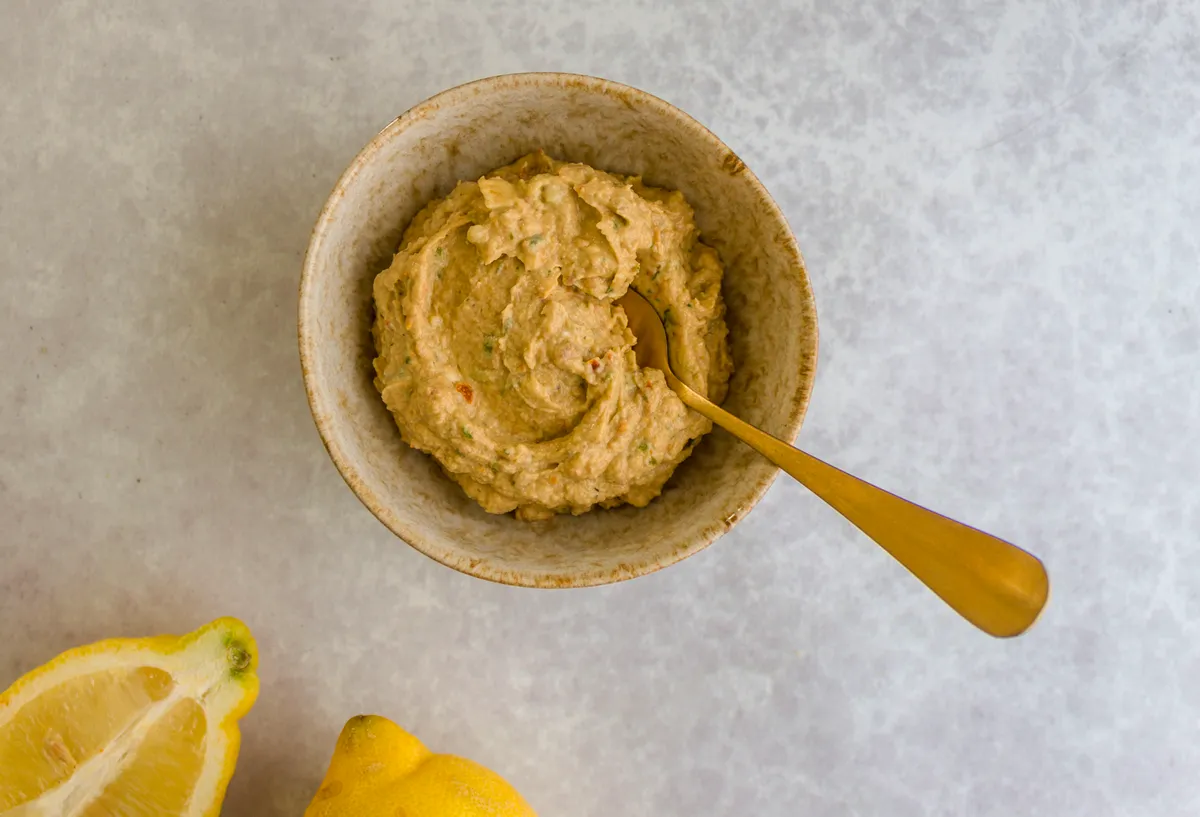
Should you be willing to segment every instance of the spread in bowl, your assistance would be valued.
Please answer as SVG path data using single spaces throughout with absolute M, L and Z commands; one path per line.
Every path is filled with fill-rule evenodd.
M 657 370 L 638 368 L 632 348 L 635 340 L 616 301 L 631 286 L 653 303 L 666 324 L 674 372 L 686 383 L 718 404 L 724 398 L 731 370 L 721 289 L 722 268 L 716 251 L 700 241 L 691 210 L 681 193 L 645 186 L 639 178 L 614 175 L 580 164 L 566 164 L 537 152 L 457 188 L 422 209 L 407 229 L 392 264 L 374 280 L 376 383 L 407 444 L 432 455 L 467 494 L 488 511 L 530 520 L 628 503 L 641 507 L 650 502 L 712 424 L 683 405 Z

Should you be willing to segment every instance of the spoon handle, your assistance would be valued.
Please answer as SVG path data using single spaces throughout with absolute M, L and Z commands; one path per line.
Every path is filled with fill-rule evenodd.
M 1019 636 L 1034 622 L 1047 601 L 1049 586 L 1047 573 L 1039 559 L 1010 543 L 921 507 L 842 471 L 746 423 L 698 394 L 669 373 L 667 379 L 684 403 L 745 442 L 811 490 L 892 555 L 946 603 L 975 626 L 995 637 Z

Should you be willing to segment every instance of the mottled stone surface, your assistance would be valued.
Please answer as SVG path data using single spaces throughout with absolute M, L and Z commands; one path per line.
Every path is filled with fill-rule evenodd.
M 0 569 L 0 685 L 70 645 L 108 635 L 187 630 L 222 613 L 243 616 L 261 640 L 263 697 L 245 723 L 244 754 L 225 811 L 234 817 L 296 816 L 314 791 L 343 720 L 365 710 L 392 716 L 439 749 L 473 756 L 506 774 L 544 815 L 682 814 L 841 815 L 1194 815 L 1200 808 L 1200 286 L 1200 27 L 1196 2 L 829 2 L 555 4 L 304 0 L 253 4 L 4 0 L 0 30 Z M 603 589 L 554 592 L 492 586 L 438 566 L 396 540 L 353 498 L 326 457 L 305 405 L 295 342 L 296 283 L 309 229 L 336 176 L 373 133 L 405 108 L 442 88 L 487 74 L 534 68 L 598 73 L 665 97 L 712 127 L 770 187 L 797 231 L 816 293 L 823 335 L 816 391 L 800 441 L 809 449 L 887 487 L 1023 543 L 1044 556 L 1053 580 L 1051 607 L 1027 637 L 998 643 L 971 630 L 817 500 L 782 479 L 737 530 L 694 558 L 655 575 Z

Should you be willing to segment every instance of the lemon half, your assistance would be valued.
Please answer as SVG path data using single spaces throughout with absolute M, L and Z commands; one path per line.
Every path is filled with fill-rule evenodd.
M 71 650 L 22 678 L 0 696 L 0 816 L 15 817 L 216 817 L 236 762 L 240 740 L 237 721 L 251 708 L 258 694 L 257 647 L 249 630 L 239 621 L 225 617 L 185 636 L 110 640 Z

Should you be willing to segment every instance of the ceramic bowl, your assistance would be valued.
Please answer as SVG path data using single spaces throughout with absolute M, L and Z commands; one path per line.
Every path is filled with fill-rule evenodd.
M 357 497 L 397 536 L 429 557 L 470 575 L 507 584 L 542 587 L 580 587 L 624 580 L 660 569 L 698 552 L 744 517 L 766 491 L 779 469 L 721 430 L 709 434 L 649 507 L 600 510 L 533 524 L 483 511 L 425 455 L 406 446 L 372 381 L 372 280 L 389 265 L 405 226 L 423 205 L 448 193 L 459 180 L 473 179 L 540 147 L 555 157 L 623 174 L 640 174 L 650 184 L 682 191 L 693 207 L 703 238 L 717 249 L 726 267 L 724 290 L 735 371 L 725 408 L 780 438 L 792 440 L 800 428 L 814 378 L 818 327 L 812 293 L 796 240 L 776 204 L 743 162 L 711 132 L 675 107 L 642 91 L 598 78 L 553 72 L 491 77 L 442 92 L 396 118 L 363 149 L 338 182 L 315 225 L 302 273 L 299 304 L 299 338 L 303 372 L 312 415 L 335 464 Z

